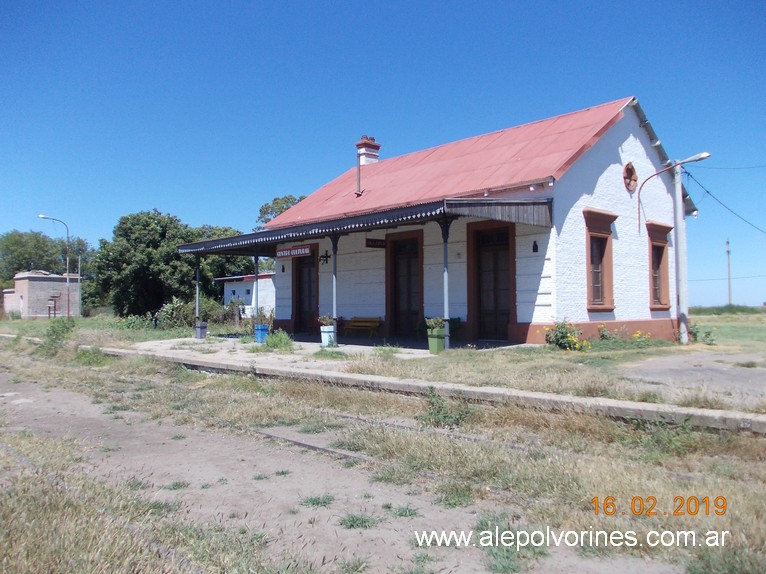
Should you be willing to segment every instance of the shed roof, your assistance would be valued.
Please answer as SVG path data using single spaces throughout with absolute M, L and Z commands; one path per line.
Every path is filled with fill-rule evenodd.
M 630 97 L 570 113 L 454 142 L 361 166 L 361 195 L 357 195 L 356 166 L 350 169 L 268 223 L 266 227 L 271 230 L 371 213 L 432 202 L 450 198 L 468 197 L 490 191 L 512 189 L 539 182 L 556 180 L 614 124 L 622 117 L 623 109 L 635 99 Z

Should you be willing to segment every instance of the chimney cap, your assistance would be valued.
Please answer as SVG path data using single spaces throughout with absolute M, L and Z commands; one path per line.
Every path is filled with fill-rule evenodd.
M 376 150 L 376 151 L 380 149 L 381 145 L 375 141 L 375 137 L 369 137 L 366 135 L 362 135 L 360 140 L 355 144 L 357 149 L 361 150 L 362 148 L 366 148 Z

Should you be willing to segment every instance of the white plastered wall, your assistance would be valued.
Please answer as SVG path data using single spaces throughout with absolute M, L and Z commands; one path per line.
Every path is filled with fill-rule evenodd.
M 629 193 L 623 183 L 623 168 L 629 161 L 636 168 L 639 186 L 646 178 L 664 167 L 632 108 L 627 107 L 622 118 L 555 183 L 553 209 L 554 233 L 556 237 L 556 267 L 557 279 L 555 319 L 576 321 L 641 320 L 669 317 L 675 315 L 675 260 L 673 233 L 669 236 L 668 248 L 669 294 L 671 310 L 650 312 L 649 249 L 646 221 L 653 220 L 673 227 L 673 190 L 671 174 L 664 174 L 649 181 L 642 190 L 640 225 L 638 219 L 637 190 Z M 612 226 L 613 279 L 614 311 L 593 313 L 587 310 L 586 226 L 582 210 L 587 207 L 608 211 L 618 215 Z
M 337 275 L 337 314 L 342 317 L 385 317 L 385 249 L 366 247 L 366 238 L 385 239 L 387 229 L 341 236 L 338 246 Z M 549 229 L 524 225 L 516 225 L 516 258 L 517 314 L 519 322 L 551 322 L 555 313 L 555 237 Z M 443 276 L 443 245 L 440 226 L 435 221 L 422 225 L 402 226 L 388 231 L 392 233 L 423 230 L 423 316 L 442 316 L 444 309 Z M 449 317 L 467 320 L 468 308 L 467 281 L 467 224 L 481 220 L 475 218 L 459 218 L 451 224 L 448 247 L 449 270 Z M 277 259 L 274 280 L 276 291 L 276 319 L 290 319 L 292 296 L 292 259 Z M 319 263 L 319 314 L 332 314 L 332 259 L 325 264 Z M 333 252 L 329 237 L 318 240 L 282 244 L 279 248 L 305 244 L 317 244 L 319 255 Z M 533 242 L 538 244 L 538 252 L 533 252 Z

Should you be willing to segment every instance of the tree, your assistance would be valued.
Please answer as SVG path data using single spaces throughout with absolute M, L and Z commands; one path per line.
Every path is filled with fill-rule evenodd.
M 258 222 L 265 224 L 305 198 L 307 196 L 303 195 L 296 197 L 292 195 L 287 195 L 279 197 L 275 197 L 271 202 L 263 204 L 260 209 Z M 275 268 L 275 259 L 268 257 L 261 257 L 259 263 L 259 271 L 273 271 Z M 258 231 L 259 228 L 254 228 L 253 231 Z
M 65 272 L 67 247 L 65 238 L 53 239 L 40 232 L 22 232 L 14 230 L 0 236 L 0 280 L 10 281 L 17 272 L 40 270 L 61 274 Z M 81 255 L 83 268 L 85 268 L 93 254 L 88 242 L 80 237 L 70 237 L 69 249 L 70 265 L 70 272 L 77 272 L 77 257 Z
M 275 197 L 271 202 L 263 204 L 260 209 L 258 221 L 264 225 L 306 197 L 305 195 L 296 198 L 294 195 L 286 195 L 279 197 Z
M 236 229 L 209 227 L 193 228 L 181 222 L 177 217 L 155 210 L 122 216 L 114 230 L 112 241 L 101 240 L 99 250 L 93 262 L 93 267 L 100 293 L 107 296 L 115 311 L 120 315 L 142 315 L 148 312 L 156 312 L 164 304 L 176 297 L 189 302 L 194 296 L 197 259 L 192 255 L 180 255 L 176 249 L 179 244 L 239 233 Z M 218 298 L 220 289 L 212 280 L 216 276 L 245 274 L 252 271 L 252 261 L 248 258 L 215 256 L 200 259 L 201 280 L 200 285 L 203 294 Z
M 222 301 L 224 282 L 216 283 L 212 282 L 214 278 L 253 274 L 255 268 L 252 258 L 240 256 L 206 256 L 201 259 L 201 281 L 205 286 L 203 293 Z M 240 231 L 230 227 L 219 227 L 206 225 L 193 230 L 196 236 L 196 241 L 240 235 Z

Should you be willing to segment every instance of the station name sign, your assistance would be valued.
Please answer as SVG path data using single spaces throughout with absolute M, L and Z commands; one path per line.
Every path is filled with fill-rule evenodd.
M 311 255 L 311 245 L 300 245 L 282 249 L 278 249 L 276 252 L 276 258 L 290 258 L 307 256 Z
M 366 248 L 386 248 L 386 240 L 384 239 L 366 238 Z

